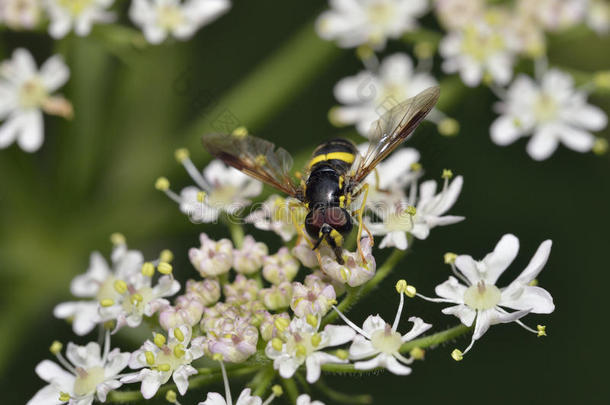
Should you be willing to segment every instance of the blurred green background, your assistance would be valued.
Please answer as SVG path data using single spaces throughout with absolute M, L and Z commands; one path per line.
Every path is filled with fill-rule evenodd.
M 87 268 L 90 251 L 100 250 L 107 255 L 111 248 L 108 238 L 111 232 L 124 232 L 130 245 L 154 258 L 163 247 L 174 250 L 178 277 L 197 276 L 186 257 L 187 249 L 198 244 L 198 233 L 204 231 L 218 238 L 229 235 L 223 227 L 191 224 L 172 202 L 152 187 L 160 174 L 169 177 L 176 191 L 191 182 L 172 156 L 175 148 L 187 146 L 195 163 L 202 168 L 210 157 L 199 145 L 200 134 L 218 129 L 227 113 L 252 132 L 281 145 L 303 160 L 317 143 L 336 135 L 356 136 L 351 128 L 337 129 L 328 124 L 327 112 L 335 102 L 331 89 L 339 79 L 363 69 L 354 52 L 317 39 L 312 21 L 325 6 L 326 1 L 284 2 L 263 0 L 237 2 L 229 13 L 203 29 L 190 42 L 144 47 L 132 46 L 121 31 L 98 26 L 88 38 L 69 37 L 55 43 L 44 33 L 1 32 L 0 55 L 4 60 L 18 46 L 29 48 L 40 63 L 57 51 L 64 55 L 73 72 L 64 92 L 76 107 L 74 121 L 45 116 L 45 142 L 40 152 L 29 155 L 14 147 L 0 151 L 0 389 L 3 404 L 23 404 L 44 384 L 34 373 L 35 364 L 50 356 L 47 349 L 52 340 L 85 342 L 74 338 L 69 325 L 52 317 L 52 306 L 69 298 L 69 280 Z M 416 402 L 486 403 L 602 403 L 608 399 L 606 325 L 610 215 L 609 156 L 584 155 L 562 148 L 546 162 L 534 163 L 525 152 L 525 140 L 504 148 L 493 145 L 488 134 L 495 98 L 487 88 L 465 89 L 454 76 L 441 99 L 441 107 L 462 124 L 458 137 L 442 138 L 431 123 L 423 124 L 409 145 L 420 150 L 427 178 L 439 178 L 444 167 L 466 177 L 463 192 L 451 213 L 467 217 L 463 223 L 434 230 L 426 241 L 419 241 L 384 284 L 349 314 L 359 323 L 371 312 L 392 318 L 399 298 L 392 290 L 396 279 L 405 278 L 426 295 L 449 275 L 441 257 L 447 250 L 481 257 L 491 250 L 503 233 L 512 232 L 521 239 L 521 255 L 501 281 L 509 282 L 521 271 L 542 240 L 554 239 L 552 257 L 538 281 L 553 294 L 557 310 L 548 317 L 527 316 L 528 325 L 546 324 L 549 337 L 539 339 L 514 324 L 494 326 L 460 364 L 450 358 L 451 349 L 468 345 L 469 336 L 427 352 L 426 361 L 416 363 L 412 376 L 375 375 L 356 377 L 328 376 L 326 382 L 349 393 L 373 393 L 377 404 Z M 610 41 L 591 34 L 570 33 L 551 39 L 550 63 L 584 72 L 610 68 Z M 439 314 L 441 307 L 414 299 L 407 303 L 403 327 L 408 316 L 417 315 L 434 324 L 436 331 L 457 324 L 457 319 Z M 274 251 L 280 244 L 278 236 L 249 228 L 249 232 L 268 242 Z M 609 112 L 610 97 L 592 95 L 592 101 Z M 202 402 L 206 391 L 192 392 L 182 404 Z M 411 46 L 394 41 L 385 53 L 402 50 L 411 54 Z M 234 393 L 238 393 L 245 380 L 231 381 Z

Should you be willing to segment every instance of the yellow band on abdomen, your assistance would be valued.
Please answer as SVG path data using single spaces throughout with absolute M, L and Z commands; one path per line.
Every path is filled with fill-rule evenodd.
M 339 160 L 351 164 L 354 160 L 354 154 L 347 152 L 333 152 L 326 154 L 321 154 L 312 158 L 309 164 L 309 168 L 312 168 L 316 164 L 324 161 L 333 160 Z

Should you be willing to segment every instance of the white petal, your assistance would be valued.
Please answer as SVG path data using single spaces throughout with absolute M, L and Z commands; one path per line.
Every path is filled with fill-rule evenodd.
M 538 248 L 536 252 L 526 267 L 523 271 L 517 278 L 514 282 L 518 282 L 522 284 L 527 284 L 537 277 L 542 270 L 546 264 L 552 247 L 552 240 L 544 240 Z
M 358 360 L 369 357 L 377 353 L 377 351 L 369 340 L 364 337 L 360 335 L 356 335 L 349 349 L 349 355 L 350 359 Z
M 306 378 L 308 383 L 312 384 L 316 382 L 319 378 L 321 374 L 321 364 L 318 357 L 314 353 L 306 358 Z
M 173 380 L 175 383 L 177 388 L 181 395 L 183 395 L 187 392 L 188 386 L 188 380 L 189 376 L 197 374 L 197 370 L 189 365 L 184 365 L 177 368 L 173 373 Z
M 13 113 L 0 127 L 0 150 L 9 146 L 15 141 L 20 130 L 23 125 L 23 114 L 19 113 Z
M 348 342 L 352 340 L 356 334 L 354 330 L 348 326 L 344 326 L 328 325 L 324 328 L 324 332 L 328 335 L 329 340 L 326 346 L 336 346 L 341 345 Z
M 450 276 L 448 280 L 439 285 L 435 287 L 435 293 L 440 297 L 453 301 L 457 303 L 463 303 L 463 297 L 467 287 L 459 283 L 459 282 L 454 276 Z
M 208 393 L 205 401 L 203 402 L 198 403 L 198 405 L 227 405 L 225 399 L 221 394 L 217 393 Z
M 572 124 L 577 125 L 592 131 L 599 131 L 606 127 L 608 119 L 603 110 L 593 105 L 586 104 L 581 107 L 571 112 L 569 122 Z
M 108 355 L 107 361 L 105 367 L 105 377 L 113 377 L 119 374 L 128 365 L 130 358 L 130 353 L 124 352 L 120 352 L 118 348 L 114 348 Z
M 30 110 L 30 111 L 23 113 L 23 125 L 20 129 L 20 133 L 17 138 L 18 145 L 26 152 L 34 152 L 39 149 L 43 142 L 44 136 L 43 116 L 41 111 L 37 110 Z
M 502 115 L 495 120 L 492 124 L 490 130 L 491 138 L 493 142 L 501 146 L 509 145 L 515 141 L 523 135 L 520 127 L 515 124 L 515 118 L 508 115 Z
M 402 336 L 402 341 L 405 342 L 409 341 L 420 335 L 432 327 L 432 325 L 424 322 L 421 318 L 417 317 L 410 317 L 408 321 L 413 323 L 413 326 L 409 332 Z
M 567 126 L 564 126 L 559 133 L 559 138 L 565 146 L 573 150 L 580 152 L 587 152 L 591 150 L 595 141 L 595 137 L 590 133 L 582 130 Z
M 39 74 L 44 85 L 48 92 L 52 92 L 65 84 L 69 77 L 70 73 L 69 69 L 60 55 L 54 55 L 45 62 L 42 66 Z
M 291 357 L 287 357 L 279 361 L 279 371 L 280 375 L 284 378 L 291 378 L 294 374 L 300 365 L 300 363 Z M 277 361 L 280 359 L 276 360 Z
M 554 306 L 553 299 L 550 293 L 541 287 L 513 284 L 512 284 L 503 291 L 499 305 L 517 310 L 527 310 L 533 313 L 550 313 L 554 311 Z
M 69 341 L 66 351 L 66 356 L 69 361 L 77 367 L 81 367 L 86 369 L 92 366 L 96 366 L 101 365 L 101 350 L 99 344 L 96 342 L 91 342 L 84 346 L 79 346 Z
M 148 370 L 144 369 L 146 370 L 141 370 L 143 375 L 141 389 L 142 396 L 146 399 L 150 399 L 155 395 L 163 381 L 163 377 L 162 373 Z
M 366 370 L 373 369 L 382 365 L 384 354 L 381 354 L 371 359 L 366 361 L 362 361 L 354 363 L 354 368 L 360 370 Z
M 461 305 L 457 305 L 442 309 L 442 313 L 449 315 L 453 315 L 459 318 L 462 324 L 470 328 L 476 316 L 476 311 L 463 304 L 459 304 Z
M 489 253 L 482 261 L 484 272 L 481 269 L 481 275 L 487 283 L 494 285 L 500 276 L 508 267 L 513 261 L 517 255 L 519 250 L 519 241 L 513 234 L 505 234 L 497 244 L 493 252 Z
M 385 366 L 388 370 L 394 374 L 399 375 L 407 375 L 411 373 L 411 368 L 404 365 L 400 363 L 397 359 L 392 356 L 386 356 Z
M 48 360 L 44 360 L 38 364 L 35 369 L 36 374 L 44 381 L 55 385 L 65 391 L 71 391 L 75 380 L 75 376 L 65 370 L 53 361 Z
M 458 270 L 462 273 L 471 284 L 475 284 L 482 279 L 477 268 L 477 263 L 471 256 L 467 255 L 459 255 L 455 261 L 455 265 Z
M 377 330 L 384 329 L 387 323 L 378 315 L 369 315 L 363 324 L 363 331 L 370 336 L 373 332 Z
M 70 18 L 66 16 L 59 16 L 58 18 L 52 19 L 49 25 L 49 33 L 53 38 L 58 39 L 62 38 L 67 35 L 70 30 L 72 26 L 72 22 Z
M 495 313 L 495 309 L 490 309 L 486 310 L 481 310 L 477 311 L 477 314 L 475 326 L 472 338 L 474 340 L 478 340 L 488 330 L 492 323 L 491 322 L 493 318 Z
M 551 156 L 556 149 L 558 145 L 558 141 L 556 137 L 551 133 L 547 131 L 539 131 L 534 134 L 530 140 L 527 145 L 527 151 L 530 156 L 534 159 L 539 161 L 544 160 Z
M 53 385 L 47 385 L 40 389 L 25 405 L 56 405 L 60 403 L 58 399 L 61 391 L 59 388 Z
M 395 247 L 400 250 L 406 250 L 408 246 L 408 241 L 405 232 L 401 231 L 391 231 L 384 237 L 379 246 L 381 249 L 388 247 Z

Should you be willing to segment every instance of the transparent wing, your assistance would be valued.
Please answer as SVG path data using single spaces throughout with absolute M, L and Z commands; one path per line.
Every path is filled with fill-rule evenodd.
M 290 195 L 298 198 L 298 189 L 293 183 L 290 173 L 293 163 L 291 155 L 284 148 L 278 148 L 271 142 L 249 135 L 205 134 L 202 139 L 203 145 L 211 154 L 233 167 Z
M 370 145 L 367 151 L 354 165 L 351 174 L 351 180 L 355 183 L 362 181 L 376 166 L 380 162 L 407 138 L 421 122 L 434 106 L 439 98 L 440 90 L 439 86 L 433 86 L 421 92 L 415 96 L 404 101 L 396 106 L 379 118 L 372 126 L 373 132 L 370 138 Z

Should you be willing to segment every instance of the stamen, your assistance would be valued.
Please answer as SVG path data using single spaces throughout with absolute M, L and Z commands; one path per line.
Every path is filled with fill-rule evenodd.
M 272 393 L 265 401 L 262 405 L 267 405 L 271 403 L 274 398 L 279 397 L 283 394 L 283 391 L 280 385 L 274 385 L 272 388 Z
M 179 328 L 175 328 L 174 331 L 174 335 L 178 341 L 183 342 L 185 338 L 184 334 L 182 332 Z
M 187 172 L 198 186 L 205 191 L 210 192 L 213 188 L 206 180 L 200 172 L 195 166 L 187 155 L 180 163 L 183 165 Z
M 168 402 L 173 404 L 176 405 L 181 405 L 180 403 L 177 399 L 177 395 L 175 391 L 171 390 L 169 390 L 166 394 L 165 398 Z
M 363 336 L 370 340 L 371 339 L 370 335 L 365 332 L 346 317 L 345 316 L 345 315 L 341 313 L 335 305 L 332 306 L 332 307 L 346 324 Z
M 173 269 L 172 265 L 166 262 L 160 262 L 157 267 L 157 269 L 161 274 L 168 275 L 172 273 Z
M 403 294 L 407 287 L 407 284 L 405 280 L 399 280 L 396 285 L 396 290 L 399 292 L 400 296 L 400 300 L 396 315 L 392 327 L 392 331 L 395 332 L 398 326 L 404 303 L 404 294 Z
M 546 331 L 546 326 L 542 325 L 537 325 L 537 331 L 538 329 L 537 337 L 547 336 Z
M 159 259 L 162 262 L 170 263 L 173 261 L 174 257 L 173 253 L 172 251 L 168 249 L 165 249 L 161 251 Z
M 149 277 L 153 277 L 155 270 L 153 263 L 149 262 L 145 262 L 142 266 L 142 267 L 141 271 L 144 276 Z
M 112 233 L 110 236 L 111 243 L 114 245 L 124 245 L 126 242 L 126 240 L 123 234 L 119 233 Z
M 105 332 L 104 344 L 104 348 L 102 360 L 102 363 L 105 364 L 109 354 L 111 345 L 110 344 L 110 330 L 107 329 Z
M 415 360 L 424 360 L 425 356 L 425 350 L 422 349 L 418 347 L 414 347 L 409 353 L 410 357 Z
M 166 341 L 166 340 L 165 336 L 159 333 L 156 333 L 153 340 L 156 345 L 160 348 L 161 348 L 165 345 Z
M 454 301 L 446 299 L 440 298 L 431 298 L 423 295 L 419 293 L 416 293 L 416 296 L 430 302 L 441 303 L 455 303 Z
M 414 359 L 410 357 L 411 358 L 406 358 L 398 352 L 393 354 L 396 358 L 405 364 L 407 364 L 408 365 L 413 363 Z
M 232 401 L 230 389 L 226 371 L 224 364 L 222 360 L 222 355 L 220 355 L 220 360 L 218 360 L 220 363 L 221 370 L 224 383 L 225 391 L 225 396 L 227 405 L 232 405 Z M 216 355 L 213 357 L 217 357 Z

